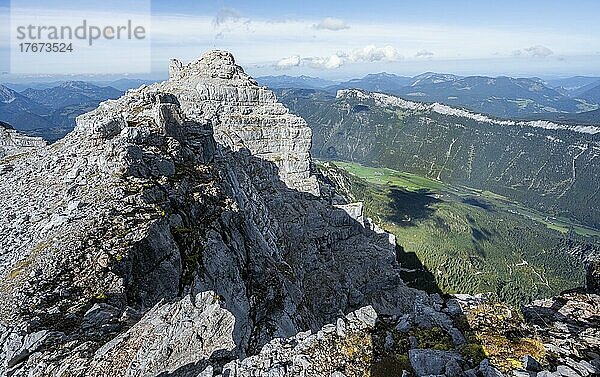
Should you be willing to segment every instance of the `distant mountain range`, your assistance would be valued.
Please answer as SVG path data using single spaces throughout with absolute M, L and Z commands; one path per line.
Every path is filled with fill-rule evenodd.
M 303 76 L 296 76 L 281 75 L 279 76 L 269 76 L 257 77 L 256 80 L 259 84 L 271 88 L 303 88 L 320 89 L 338 84 L 336 82 L 319 78 L 312 77 L 301 75 Z
M 578 98 L 580 98 L 593 103 L 599 103 L 600 101 L 600 83 L 598 83 L 598 84 L 591 87 L 586 86 L 585 88 L 586 90 L 578 95 Z
M 578 112 L 594 109 L 593 104 L 588 104 L 583 101 L 567 97 L 535 80 L 506 77 L 493 78 L 481 76 L 473 76 L 461 78 L 444 76 L 439 77 L 435 74 L 423 81 L 419 81 L 392 94 L 401 95 L 406 98 L 420 101 L 437 102 L 457 106 L 463 106 L 472 110 L 500 117 L 520 117 L 536 113 L 559 112 Z
M 123 91 L 130 89 L 133 89 L 145 84 L 151 84 L 157 80 L 149 80 L 134 78 L 120 78 L 120 79 L 108 81 L 98 81 L 70 80 L 43 82 L 35 82 L 17 83 L 9 82 L 2 84 L 5 86 L 17 92 L 21 92 L 27 89 L 47 89 L 56 87 L 68 82 L 90 82 L 94 85 L 100 87 L 111 87 Z
M 360 79 L 353 79 L 339 84 L 329 88 L 330 89 L 334 89 L 359 88 L 370 91 L 393 92 L 400 90 L 413 82 L 413 78 L 385 73 L 380 73 L 378 74 L 370 74 Z
M 546 86 L 550 87 L 555 89 L 563 94 L 573 97 L 575 97 L 579 94 L 584 92 L 589 89 L 595 86 L 600 85 L 600 77 L 576 76 L 567 78 L 549 80 L 545 82 Z
M 117 80 L 108 82 L 96 83 L 99 85 L 110 87 L 123 91 L 123 92 L 129 89 L 133 89 L 138 88 L 143 85 L 148 85 L 155 82 L 155 80 L 132 79 L 130 78 L 122 78 Z
M 384 73 L 370 74 L 362 78 L 339 82 L 306 76 L 265 76 L 256 78 L 259 84 L 275 89 L 318 89 L 323 94 L 334 94 L 341 89 L 358 89 L 395 95 L 408 100 L 441 103 L 503 118 L 531 120 L 538 119 L 576 124 L 600 124 L 600 78 L 578 76 L 561 79 L 544 81 L 538 78 L 521 78 L 472 76 L 464 77 L 443 73 L 428 72 L 412 77 Z M 18 83 L 0 84 L 0 120 L 7 122 L 18 130 L 53 141 L 60 138 L 74 128 L 76 116 L 91 110 L 104 100 L 118 97 L 126 90 L 149 84 L 154 81 L 132 78 L 123 78 L 118 80 L 92 83 L 81 81 Z
M 0 120 L 10 124 L 15 128 L 21 130 L 25 130 L 48 126 L 47 122 L 42 116 L 49 114 L 49 109 L 36 101 L 21 94 L 5 86 L 0 84 Z
M 387 73 L 370 74 L 360 79 L 354 79 L 329 86 L 305 85 L 306 80 L 288 76 L 277 76 L 258 82 L 275 89 L 288 88 L 323 89 L 333 93 L 340 89 L 359 89 L 396 95 L 406 99 L 427 102 L 437 102 L 450 105 L 464 107 L 471 110 L 499 117 L 522 118 L 567 113 L 573 114 L 589 112 L 598 109 L 600 105 L 600 78 L 588 77 L 576 77 L 546 82 L 538 78 L 523 78 L 475 76 L 463 77 L 451 74 L 428 72 L 414 77 L 399 76 Z M 588 119 L 595 112 L 581 118 Z M 593 117 L 592 123 L 600 120 Z M 575 121 L 579 118 L 574 116 L 571 120 Z
M 69 81 L 52 88 L 42 89 L 27 89 L 21 92 L 22 95 L 44 106 L 49 109 L 59 109 L 63 107 L 88 103 L 96 103 L 108 99 L 114 99 L 122 96 L 122 91 L 111 87 L 102 87 L 81 81 Z
M 445 182 L 491 191 L 547 213 L 570 217 L 596 228 L 600 227 L 600 178 L 597 173 L 600 168 L 600 127 L 559 124 L 542 121 L 524 121 L 503 120 L 445 105 L 407 101 L 394 96 L 357 90 L 341 90 L 335 95 L 312 89 L 291 89 L 277 91 L 279 98 L 290 110 L 306 119 L 313 132 L 313 155 L 320 158 L 350 161 L 378 167 L 386 167 L 416 174 Z
M 44 85 L 26 89 L 19 93 L 5 85 L 0 85 L 0 119 L 10 124 L 16 129 L 31 135 L 40 136 L 50 141 L 57 140 L 73 129 L 75 122 L 75 117 L 93 109 L 102 101 L 120 97 L 124 91 L 109 87 L 104 87 L 81 81 L 66 81 L 49 88 Z

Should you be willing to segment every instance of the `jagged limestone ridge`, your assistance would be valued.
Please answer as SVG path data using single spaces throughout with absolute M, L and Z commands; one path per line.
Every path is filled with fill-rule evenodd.
M 123 98 L 102 103 L 98 109 L 78 117 L 76 129 L 61 141 L 13 160 L 14 168 L 0 182 L 0 317 L 1 369 L 16 376 L 31 373 L 39 375 L 99 375 L 110 369 L 117 375 L 144 375 L 144 371 L 163 372 L 185 368 L 196 369 L 209 362 L 218 367 L 226 361 L 254 354 L 275 337 L 289 338 L 301 331 L 315 331 L 349 312 L 371 304 L 377 312 L 391 314 L 409 310 L 413 301 L 424 293 L 406 287 L 399 276 L 394 247 L 387 234 L 376 232 L 319 196 L 315 177 L 310 174 L 310 132 L 301 118 L 290 115 L 268 90 L 256 86 L 234 63 L 230 53 L 210 52 L 164 83 L 129 91 Z M 205 340 L 233 316 L 233 329 L 222 331 L 212 347 Z M 171 334 L 160 343 L 154 331 L 137 330 L 137 324 L 153 323 L 161 334 Z M 183 321 L 205 324 L 191 332 L 171 331 Z M 169 357 L 162 355 L 182 343 L 189 348 Z M 207 310 L 220 314 L 203 320 Z M 159 348 L 149 353 L 147 342 Z

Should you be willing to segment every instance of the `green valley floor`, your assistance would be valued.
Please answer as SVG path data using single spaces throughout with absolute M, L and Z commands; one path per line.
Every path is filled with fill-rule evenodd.
M 356 163 L 320 161 L 318 165 L 321 172 L 332 180 L 348 199 L 365 202 L 366 214 L 396 236 L 398 246 L 397 257 L 403 268 L 405 281 L 414 286 L 431 290 L 439 289 L 444 293 L 490 293 L 501 301 L 517 305 L 527 303 L 534 299 L 551 296 L 565 290 L 582 286 L 585 277 L 581 261 L 574 251 L 600 247 L 600 231 L 574 223 L 564 218 L 556 218 L 528 208 L 507 198 L 490 192 L 454 185 L 391 169 L 368 167 Z

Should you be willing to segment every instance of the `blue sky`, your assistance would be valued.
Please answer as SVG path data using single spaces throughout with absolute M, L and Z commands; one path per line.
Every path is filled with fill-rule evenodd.
M 165 74 L 168 58 L 177 57 L 185 61 L 199 57 L 206 49 L 217 48 L 230 50 L 250 74 L 257 75 L 276 74 L 309 75 L 335 79 L 342 79 L 383 71 L 406 75 L 412 75 L 427 71 L 449 72 L 465 75 L 471 74 L 529 76 L 600 75 L 600 23 L 596 20 L 600 10 L 600 2 L 588 0 L 558 1 L 469 1 L 463 0 L 373 1 L 223 1 L 172 1 L 152 0 L 152 67 L 157 75 Z M 110 1 L 79 2 L 79 8 L 69 12 L 83 14 L 110 8 Z M 27 3 L 41 12 L 51 2 L 32 0 Z M 136 6 L 130 5 L 130 11 L 135 18 Z M 6 8 L 7 0 L 0 0 L 0 5 Z M 61 5 L 55 1 L 52 7 Z
M 299 19 L 303 18 L 340 17 L 350 21 L 387 22 L 432 23 L 466 25 L 480 25 L 548 27 L 554 28 L 563 25 L 564 31 L 571 30 L 575 27 L 585 31 L 598 31 L 594 11 L 600 9 L 596 1 L 554 1 L 530 0 L 480 1 L 470 0 L 366 1 L 349 0 L 343 1 L 296 0 L 280 1 L 197 1 L 193 0 L 173 1 L 155 1 L 152 9 L 157 13 L 172 13 L 185 12 L 199 15 L 216 13 L 220 8 L 232 8 L 249 17 L 268 19 L 279 19 L 284 18 Z

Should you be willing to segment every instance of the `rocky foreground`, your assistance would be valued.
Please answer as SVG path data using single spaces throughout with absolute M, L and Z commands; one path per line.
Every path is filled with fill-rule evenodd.
M 544 375 L 587 376 L 600 373 L 598 295 L 577 292 L 531 305 L 522 313 L 481 298 L 461 296 L 446 299 L 407 287 L 400 278 L 394 239 L 362 216 L 361 205 L 345 203 L 327 183 L 317 181 L 310 158 L 311 131 L 302 119 L 289 113 L 268 89 L 258 86 L 226 52 L 212 51 L 193 63 L 171 62 L 169 81 L 136 89 L 78 118 L 76 130 L 55 144 L 29 146 L 0 160 L 0 375 L 17 376 L 368 376 L 439 375 L 456 376 Z

